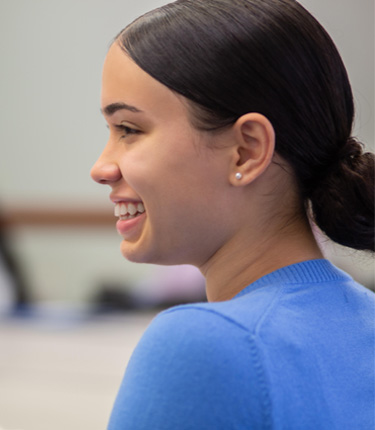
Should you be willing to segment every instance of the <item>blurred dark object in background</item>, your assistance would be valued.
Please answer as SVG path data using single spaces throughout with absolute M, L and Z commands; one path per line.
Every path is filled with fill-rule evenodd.
M 31 303 L 31 298 L 28 293 L 27 284 L 25 280 L 18 261 L 13 254 L 9 245 L 9 240 L 6 234 L 5 225 L 0 215 L 0 314 L 12 312 L 26 308 Z
M 190 303 L 206 301 L 205 286 L 205 280 L 197 268 L 187 265 L 181 265 L 179 266 L 154 266 L 153 271 L 147 276 L 146 276 L 135 285 L 130 286 L 123 283 L 118 284 L 102 282 L 91 301 L 94 307 L 94 311 L 101 312 L 136 310 L 162 310 L 176 305 Z

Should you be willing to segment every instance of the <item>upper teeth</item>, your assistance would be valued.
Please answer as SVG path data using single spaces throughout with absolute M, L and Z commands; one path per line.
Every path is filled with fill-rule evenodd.
M 144 204 L 140 203 L 130 203 L 120 202 L 115 204 L 114 215 L 118 217 L 121 216 L 130 215 L 134 215 L 138 212 L 141 213 L 145 212 Z

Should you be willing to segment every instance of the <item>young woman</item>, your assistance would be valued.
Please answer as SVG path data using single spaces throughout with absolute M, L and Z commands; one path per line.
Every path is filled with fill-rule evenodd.
M 331 240 L 358 250 L 374 250 L 374 159 L 351 134 L 353 118 L 353 100 L 347 74 L 333 42 L 316 20 L 295 0 L 179 0 L 140 17 L 117 36 L 108 53 L 103 69 L 102 110 L 110 130 L 108 144 L 91 172 L 95 181 L 111 186 L 123 256 L 131 261 L 166 265 L 193 264 L 205 275 L 208 303 L 178 306 L 160 314 L 150 325 L 131 358 L 112 413 L 109 429 L 203 429 L 369 429 L 374 427 L 374 295 L 324 259 L 311 230 L 312 219 Z

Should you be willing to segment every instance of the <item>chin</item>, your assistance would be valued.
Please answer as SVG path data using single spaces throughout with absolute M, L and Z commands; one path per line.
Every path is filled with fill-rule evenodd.
M 127 260 L 131 262 L 137 263 L 156 264 L 167 264 L 162 262 L 161 261 L 160 256 L 161 252 L 156 250 L 149 247 L 143 246 L 138 243 L 130 243 L 125 240 L 123 240 L 120 247 L 123 257 Z
M 173 265 L 192 264 L 187 262 L 185 258 L 179 258 L 178 252 L 170 247 L 167 252 L 160 249 L 150 247 L 142 246 L 138 243 L 130 243 L 127 241 L 123 240 L 121 244 L 121 252 L 124 258 L 131 262 L 138 263 L 150 264 L 163 265 Z
M 121 244 L 120 249 L 121 249 L 121 253 L 125 259 L 131 262 L 138 263 L 150 263 L 149 258 L 146 252 L 141 250 L 137 246 L 133 246 L 124 240 Z

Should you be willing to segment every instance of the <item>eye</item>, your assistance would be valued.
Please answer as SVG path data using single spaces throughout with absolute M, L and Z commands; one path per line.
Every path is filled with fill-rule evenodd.
M 121 123 L 122 124 L 114 124 L 111 126 L 107 124 L 106 125 L 107 128 L 109 129 L 113 128 L 118 131 L 119 134 L 121 134 L 120 139 L 126 138 L 132 135 L 139 134 L 141 133 L 141 131 L 137 129 Z
M 120 125 L 115 125 L 115 128 L 120 131 L 121 131 L 122 135 L 121 138 L 125 138 L 131 135 L 138 134 L 140 133 L 140 131 L 136 129 L 123 124 L 118 124 Z

